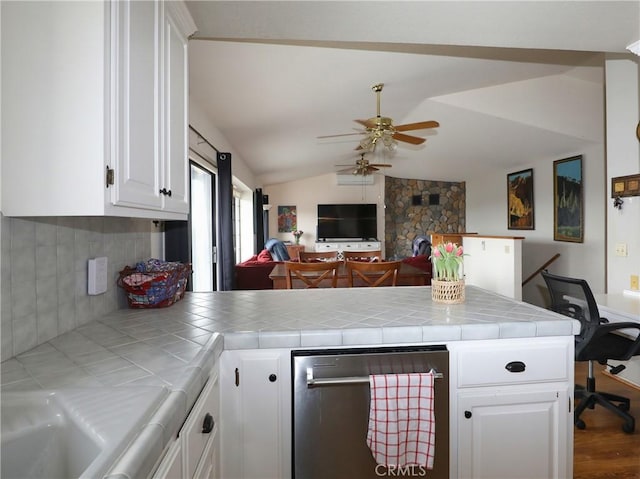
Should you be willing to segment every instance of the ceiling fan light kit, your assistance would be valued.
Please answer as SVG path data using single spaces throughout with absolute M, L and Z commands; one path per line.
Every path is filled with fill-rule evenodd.
M 365 120 L 358 119 L 354 120 L 366 129 L 357 133 L 344 134 L 323 136 L 318 138 L 326 138 L 351 135 L 365 135 L 355 150 L 364 150 L 368 152 L 374 152 L 378 144 L 382 144 L 387 149 L 392 152 L 396 151 L 399 142 L 404 142 L 416 145 L 423 144 L 427 139 L 411 135 L 400 132 L 416 130 L 435 128 L 439 126 L 438 121 L 425 121 L 395 126 L 391 118 L 382 116 L 380 112 L 380 94 L 385 84 L 379 83 L 372 86 L 372 90 L 376 93 L 376 117 Z
M 371 174 L 377 171 L 381 168 L 385 168 L 393 166 L 391 164 L 371 163 L 364 158 L 365 153 L 361 153 L 360 158 L 356 162 L 355 167 L 351 165 L 335 165 L 339 167 L 347 166 L 351 167 L 345 170 L 342 170 L 337 173 L 344 173 L 351 172 L 352 175 L 366 176 Z

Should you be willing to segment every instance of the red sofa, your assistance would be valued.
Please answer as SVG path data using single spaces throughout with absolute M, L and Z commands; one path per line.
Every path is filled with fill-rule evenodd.
M 253 256 L 249 259 L 235 266 L 235 290 L 250 290 L 273 289 L 273 282 L 268 276 L 278 262 L 273 260 L 269 252 L 265 249 L 258 254 Z
M 426 281 L 426 285 L 430 285 L 432 276 L 432 265 L 430 259 L 425 255 L 416 255 L 418 256 L 409 257 L 402 259 L 403 262 L 420 269 L 425 271 L 429 273 Z

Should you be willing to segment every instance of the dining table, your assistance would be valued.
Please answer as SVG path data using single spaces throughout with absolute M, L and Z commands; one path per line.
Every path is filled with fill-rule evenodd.
M 398 273 L 396 284 L 398 286 L 424 286 L 430 284 L 431 276 L 430 272 L 405 263 L 402 263 Z M 278 263 L 274 267 L 269 276 L 273 282 L 273 289 L 287 289 L 286 282 L 286 271 L 284 263 Z M 344 261 L 342 261 L 337 272 L 338 277 L 337 288 L 344 288 L 349 287 L 348 280 L 348 274 Z M 306 287 L 303 281 L 298 279 L 293 278 L 293 288 L 297 289 Z M 368 286 L 364 282 L 356 277 L 354 277 L 354 287 Z M 331 287 L 331 280 L 329 278 L 320 283 L 319 287 Z M 390 279 L 380 286 L 391 286 L 391 279 Z M 317 273 L 310 273 L 316 276 Z

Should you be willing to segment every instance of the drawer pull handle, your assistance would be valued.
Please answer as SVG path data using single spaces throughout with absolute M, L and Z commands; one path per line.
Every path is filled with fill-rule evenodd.
M 209 413 L 207 413 L 204 418 L 202 429 L 202 433 L 204 434 L 208 434 L 209 433 L 213 430 L 214 426 L 214 420 L 213 416 Z
M 269 381 L 273 383 L 273 382 L 277 381 L 277 375 L 275 374 L 270 374 L 268 378 Z
M 513 361 L 508 363 L 505 367 L 509 372 L 513 373 L 517 373 L 524 372 L 526 368 L 526 366 L 524 362 L 518 361 Z
M 467 411 L 464 412 L 464 414 L 465 418 L 470 419 L 472 416 L 472 412 L 467 410 Z

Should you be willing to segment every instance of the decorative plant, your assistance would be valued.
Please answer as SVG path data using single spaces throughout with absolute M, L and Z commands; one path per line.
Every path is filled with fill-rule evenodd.
M 294 230 L 292 233 L 295 239 L 296 244 L 299 244 L 300 240 L 301 235 L 302 237 L 303 231 L 298 230 Z
M 432 249 L 432 253 L 430 257 L 433 267 L 434 275 L 434 279 L 442 281 L 458 281 L 460 278 L 460 266 L 463 262 L 463 247 L 451 242 L 439 244 Z

